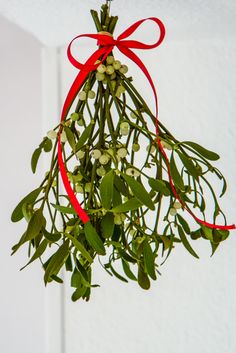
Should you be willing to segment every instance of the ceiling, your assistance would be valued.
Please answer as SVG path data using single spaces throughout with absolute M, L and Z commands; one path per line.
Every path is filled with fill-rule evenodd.
M 112 0 L 112 14 L 119 15 L 120 20 L 117 31 L 117 34 L 135 21 L 141 18 L 155 16 L 163 20 L 167 29 L 167 40 L 180 40 L 217 38 L 224 39 L 236 36 L 236 0 L 161 0 L 157 1 L 153 0 Z M 21 27 L 31 33 L 45 45 L 52 46 L 63 46 L 75 35 L 81 33 L 89 33 L 94 32 L 94 27 L 89 12 L 89 8 L 98 9 L 103 2 L 98 0 L 0 0 L 0 14 Z

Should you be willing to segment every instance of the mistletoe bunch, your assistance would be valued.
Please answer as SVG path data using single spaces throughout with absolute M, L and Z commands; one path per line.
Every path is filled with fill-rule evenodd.
M 188 208 L 193 208 L 205 219 L 206 203 L 205 196 L 211 194 L 214 205 L 212 221 L 215 223 L 219 215 L 226 222 L 225 216 L 218 203 L 216 194 L 208 178 L 214 176 L 222 181 L 222 197 L 226 190 L 226 182 L 221 172 L 210 163 L 219 159 L 219 155 L 191 141 L 178 141 L 160 121 L 158 138 L 170 160 L 170 172 L 177 192 L 183 204 L 176 199 L 169 181 L 166 162 L 159 148 L 155 131 L 156 118 L 151 112 L 142 96 L 133 85 L 132 78 L 128 76 L 128 67 L 116 59 L 113 55 L 109 55 L 106 60 L 98 66 L 96 71 L 91 72 L 78 94 L 77 106 L 73 107 L 63 122 L 48 133 L 33 154 L 31 162 L 32 171 L 35 173 L 41 153 L 51 153 L 51 165 L 40 186 L 31 192 L 17 205 L 12 214 L 12 221 L 17 222 L 24 218 L 26 222 L 26 230 L 18 242 L 12 249 L 14 254 L 20 247 L 28 244 L 29 261 L 23 268 L 36 260 L 40 261 L 45 272 L 44 277 L 45 284 L 52 281 L 62 282 L 59 273 L 62 268 L 71 273 L 71 285 L 74 289 L 72 300 L 84 299 L 89 300 L 91 288 L 97 286 L 92 280 L 92 269 L 96 256 L 108 274 L 124 282 L 135 281 L 144 289 L 150 289 L 150 279 L 157 280 L 160 265 L 168 258 L 177 243 L 181 243 L 192 256 L 199 258 L 191 244 L 191 240 L 202 238 L 210 242 L 213 254 L 221 242 L 228 237 L 230 231 L 213 229 L 196 222 L 196 229 L 191 229 L 185 216 L 184 205 Z M 84 224 L 72 206 L 69 197 L 59 186 L 60 179 L 57 152 L 58 133 L 60 129 L 63 154 L 69 180 L 80 203 L 90 217 L 90 221 Z M 103 4 L 100 20 L 96 11 L 91 11 L 97 30 L 113 33 L 118 17 L 109 16 L 108 6 Z

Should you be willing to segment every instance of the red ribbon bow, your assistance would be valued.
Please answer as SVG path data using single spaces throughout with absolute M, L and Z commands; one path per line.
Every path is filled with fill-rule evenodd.
M 68 58 L 72 65 L 80 70 L 69 91 L 65 100 L 61 115 L 61 122 L 65 119 L 74 100 L 85 80 L 90 72 L 95 70 L 100 64 L 94 64 L 99 58 L 102 63 L 115 47 L 126 56 L 134 62 L 135 62 L 145 75 L 152 89 L 154 95 L 156 108 L 156 135 L 158 136 L 159 132 L 158 123 L 158 102 L 157 93 L 151 77 L 147 69 L 143 63 L 135 53 L 130 49 L 152 49 L 158 47 L 162 42 L 165 36 L 165 28 L 163 23 L 159 19 L 152 17 L 135 22 L 116 39 L 114 39 L 109 33 L 103 32 L 96 34 L 84 34 L 76 36 L 70 43 L 67 50 Z M 63 183 L 70 200 L 70 201 L 83 223 L 89 222 L 90 218 L 79 203 L 69 181 L 62 153 L 61 144 L 61 128 L 58 134 L 58 162 Z M 71 52 L 72 43 L 77 39 L 82 37 L 86 37 L 96 39 L 97 43 L 100 47 L 94 52 L 84 64 L 81 63 L 74 58 Z M 155 44 L 147 44 L 133 40 L 126 40 L 129 36 L 133 34 L 140 25 L 146 21 L 153 21 L 158 26 L 159 32 L 159 38 Z M 169 179 L 172 191 L 175 197 L 196 221 L 207 227 L 224 230 L 235 229 L 236 225 L 231 225 L 227 226 L 212 224 L 204 221 L 195 216 L 189 208 L 185 206 L 183 202 L 178 195 L 171 176 L 169 160 L 165 152 L 159 139 L 157 139 L 158 146 L 165 159 L 168 171 Z

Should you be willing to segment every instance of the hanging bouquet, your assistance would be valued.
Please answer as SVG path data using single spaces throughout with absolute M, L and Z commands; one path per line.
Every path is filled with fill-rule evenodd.
M 92 268 L 96 257 L 108 274 L 124 282 L 135 281 L 144 289 L 150 289 L 150 279 L 156 280 L 159 274 L 159 267 L 164 263 L 178 243 L 182 244 L 192 256 L 199 258 L 191 244 L 191 240 L 203 239 L 210 242 L 213 255 L 221 242 L 228 237 L 230 229 L 235 229 L 234 225 L 226 226 L 226 219 L 208 177 L 213 175 L 222 181 L 221 198 L 226 190 L 226 181 L 221 172 L 210 163 L 219 159 L 218 154 L 190 141 L 179 141 L 171 133 L 150 110 L 144 99 L 133 84 L 133 79 L 128 74 L 128 66 L 114 57 L 113 50 L 115 46 L 127 57 L 139 66 L 151 86 L 157 106 L 157 97 L 154 84 L 146 67 L 132 49 L 151 49 L 161 44 L 165 34 L 165 28 L 161 21 L 155 18 L 146 19 L 157 24 L 160 35 L 157 43 L 150 45 L 131 40 L 128 38 L 145 20 L 138 21 L 124 32 L 115 40 L 113 34 L 118 18 L 109 15 L 108 3 L 102 6 L 100 19 L 96 11 L 91 11 L 98 33 L 78 36 L 71 42 L 68 48 L 68 57 L 71 63 L 80 70 L 66 98 L 62 113 L 60 124 L 47 134 L 32 155 L 31 167 L 34 174 L 40 157 L 44 153 L 51 153 L 51 164 L 40 186 L 28 194 L 15 208 L 11 218 L 13 222 L 26 221 L 26 230 L 17 244 L 12 247 L 13 253 L 27 244 L 29 261 L 23 268 L 36 260 L 40 261 L 45 272 L 44 277 L 45 284 L 52 281 L 63 283 L 59 273 L 62 268 L 71 273 L 71 285 L 74 289 L 72 300 L 84 299 L 89 300 L 91 288 L 98 286 L 92 282 Z M 80 64 L 70 52 L 73 41 L 81 37 L 87 37 L 97 40 L 98 48 L 84 64 Z M 212 223 L 206 222 L 206 192 L 208 201 L 211 194 L 214 207 Z M 195 221 L 195 228 L 190 227 L 188 222 L 189 214 Z M 224 220 L 224 225 L 216 225 L 218 217 Z M 60 187 L 61 177 L 65 188 Z M 195 213 L 201 214 L 201 218 L 196 217 Z

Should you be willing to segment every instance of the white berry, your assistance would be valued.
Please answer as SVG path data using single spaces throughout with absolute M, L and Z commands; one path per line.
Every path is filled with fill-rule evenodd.
M 97 82 L 98 81 L 103 81 L 105 79 L 105 75 L 106 74 L 102 73 L 97 72 L 96 75 Z
M 105 73 L 106 69 L 106 66 L 103 64 L 99 65 L 97 68 L 97 72 L 100 73 Z
M 79 92 L 79 96 L 78 94 L 80 100 L 83 101 L 87 100 L 86 99 L 86 92 L 84 91 Z
M 120 158 L 125 158 L 126 157 L 128 153 L 126 148 L 122 147 L 123 148 L 118 149 L 117 154 Z
M 171 216 L 175 216 L 177 213 L 176 209 L 174 208 L 170 208 L 170 211 L 169 212 Z
M 131 167 L 126 170 L 126 174 L 130 176 L 137 177 L 140 175 L 140 172 L 134 168 Z
M 94 91 L 90 90 L 88 93 L 88 98 L 93 99 L 94 99 L 96 95 Z
M 126 65 L 122 65 L 120 69 L 119 68 L 120 73 L 125 74 L 128 72 L 128 66 Z
M 106 69 L 106 73 L 109 75 L 112 75 L 114 72 L 114 67 L 110 65 L 108 65 Z
M 109 65 L 113 64 L 114 61 L 114 57 L 112 56 L 108 56 L 106 59 L 107 64 Z
M 121 62 L 118 60 L 117 60 L 113 62 L 113 66 L 115 70 L 119 70 L 121 67 Z
M 47 132 L 47 137 L 52 140 L 57 138 L 57 132 L 53 130 L 51 130 Z
M 106 165 L 109 161 L 110 159 L 108 155 L 107 155 L 104 154 L 100 156 L 99 161 L 102 165 Z
M 85 152 L 81 150 L 77 152 L 76 155 L 77 159 L 83 159 L 85 154 Z

